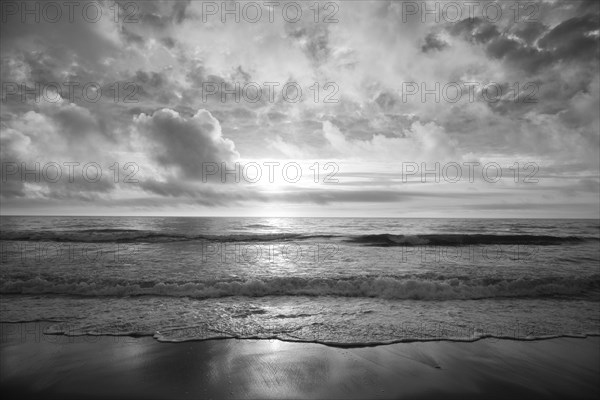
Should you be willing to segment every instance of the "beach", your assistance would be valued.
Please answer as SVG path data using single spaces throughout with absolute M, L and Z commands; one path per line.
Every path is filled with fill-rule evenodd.
M 328 0 L 298 1 L 2 1 L 0 23 L 0 391 L 6 399 L 574 399 L 600 398 L 600 1 L 579 0 L 483 1 Z
M 0 275 L 1 333 L 0 380 L 2 392 L 17 398 L 128 399 L 198 398 L 209 399 L 363 399 L 596 398 L 600 393 L 600 361 L 598 245 L 600 241 L 597 220 L 445 220 L 176 218 L 2 217 L 1 240 L 3 259 Z
M 150 337 L 45 335 L 42 330 L 49 324 L 42 321 L 22 324 L 2 324 L 1 379 L 2 394 L 22 398 L 156 398 L 249 399 L 278 398 L 346 399 L 453 398 L 460 399 L 525 397 L 529 399 L 542 398 L 596 398 L 600 393 L 600 336 L 525 341 L 489 338 L 471 342 L 440 341 L 401 343 L 368 347 L 335 347 L 314 343 L 287 342 L 278 340 L 227 339 L 173 343 L 161 343 Z

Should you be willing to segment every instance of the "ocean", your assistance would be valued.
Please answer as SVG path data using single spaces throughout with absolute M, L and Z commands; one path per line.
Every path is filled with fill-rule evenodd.
M 446 340 L 472 341 L 484 338 L 505 338 L 527 340 L 566 336 L 600 335 L 600 229 L 599 220 L 479 219 L 269 218 L 114 217 L 39 217 L 1 216 L 0 322 L 53 321 L 44 334 L 84 335 L 151 336 L 160 341 L 173 342 L 222 338 L 273 339 L 322 343 L 337 346 L 361 346 L 410 341 Z

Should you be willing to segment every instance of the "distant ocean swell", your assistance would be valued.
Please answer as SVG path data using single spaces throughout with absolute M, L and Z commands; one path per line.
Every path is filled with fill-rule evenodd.
M 455 246 L 478 245 L 513 245 L 517 244 L 524 245 L 558 245 L 568 243 L 579 243 L 589 241 L 598 241 L 598 238 L 587 237 L 571 236 L 563 237 L 559 236 L 537 235 L 502 235 L 480 234 L 440 234 L 406 235 L 377 234 L 375 235 L 362 235 L 351 238 L 347 241 L 370 246 L 380 246 L 384 247 L 393 246 L 423 246 L 427 245 L 436 246 Z
M 309 235 L 280 233 L 272 234 L 259 234 L 201 235 L 196 235 L 173 233 L 165 233 L 154 231 L 109 229 L 103 229 L 101 230 L 90 230 L 59 232 L 13 232 L 0 234 L 0 240 L 9 241 L 40 241 L 63 242 L 104 243 L 162 243 L 182 241 L 203 241 L 226 242 L 261 242 L 295 240 L 306 240 L 316 238 L 329 238 L 333 235 Z
M 315 239 L 341 239 L 348 243 L 353 243 L 358 245 L 387 247 L 396 246 L 456 246 L 479 245 L 550 245 L 573 244 L 588 242 L 599 242 L 600 238 L 585 236 L 514 235 L 476 234 L 426 234 L 412 235 L 390 234 L 344 235 L 307 234 L 295 233 L 235 234 L 221 235 L 168 233 L 144 230 L 110 229 L 92 229 L 88 230 L 68 231 L 55 232 L 51 231 L 33 232 L 0 232 L 0 240 L 7 241 L 39 241 L 62 242 L 105 243 L 164 243 L 182 241 L 239 242 L 297 241 Z
M 559 296 L 597 296 L 600 292 L 600 273 L 584 277 L 554 277 L 509 279 L 491 278 L 471 278 L 463 276 L 430 278 L 416 277 L 356 276 L 344 278 L 323 278 L 279 277 L 262 279 L 179 282 L 136 282 L 113 279 L 69 279 L 42 277 L 4 279 L 0 287 L 0 294 L 57 294 L 87 296 L 170 296 L 177 297 L 210 298 L 233 296 L 292 296 L 296 295 L 317 296 L 337 296 L 396 299 L 440 300 L 502 298 L 543 298 Z

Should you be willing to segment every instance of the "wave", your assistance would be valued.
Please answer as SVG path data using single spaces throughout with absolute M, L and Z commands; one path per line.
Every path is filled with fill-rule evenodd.
M 284 277 L 184 282 L 180 281 L 151 281 L 137 282 L 120 279 L 68 279 L 56 277 L 6 278 L 0 286 L 0 294 L 55 294 L 89 296 L 166 296 L 200 298 L 212 298 L 234 296 L 262 297 L 267 296 L 337 296 L 394 299 L 437 300 L 502 298 L 516 297 L 522 298 L 541 298 L 561 296 L 597 296 L 600 291 L 600 274 L 583 277 L 554 277 L 509 279 L 497 278 L 471 278 L 467 276 L 441 276 L 435 277 L 421 276 L 355 276 L 344 278 L 324 278 Z
M 140 329 L 134 326 L 129 326 L 116 328 L 111 326 L 106 328 L 78 326 L 74 324 L 50 320 L 42 320 L 41 322 L 55 323 L 45 327 L 43 334 L 48 335 L 83 336 L 142 337 L 152 337 L 159 342 L 172 343 L 213 340 L 231 339 L 256 340 L 278 340 L 295 343 L 317 343 L 333 347 L 348 348 L 370 347 L 400 343 L 441 341 L 454 342 L 474 342 L 485 339 L 489 340 L 534 341 L 562 338 L 576 338 L 581 339 L 600 336 L 600 330 L 546 334 L 532 334 L 521 332 L 515 332 L 511 334 L 493 333 L 488 332 L 484 329 L 448 329 L 448 332 L 424 332 L 420 334 L 422 327 L 410 331 L 406 329 L 388 334 L 388 338 L 356 337 L 345 335 L 336 335 L 335 330 L 327 333 L 327 327 L 318 326 L 316 330 L 312 327 L 318 323 L 307 326 L 309 332 L 305 335 L 300 335 L 284 330 L 283 332 L 266 329 L 236 329 L 235 325 L 225 329 L 220 326 L 213 326 L 208 323 L 196 323 L 192 325 L 157 330 L 149 329 Z M 441 368 L 432 360 L 426 360 L 435 368 Z M 7 323 L 22 323 L 25 321 L 12 321 Z
M 600 239 L 592 237 L 570 236 L 528 235 L 504 235 L 482 234 L 431 234 L 409 235 L 377 234 L 371 235 L 363 235 L 354 237 L 347 240 L 349 242 L 370 246 L 388 247 L 397 246 L 455 246 L 478 245 L 558 245 L 568 243 L 580 243 L 588 241 L 597 241 Z
M 89 229 L 85 230 L 29 232 L 6 232 L 0 233 L 0 240 L 7 241 L 32 241 L 98 243 L 163 243 L 183 241 L 239 242 L 259 242 L 302 240 L 333 237 L 333 235 L 308 235 L 289 233 L 247 234 L 236 234 L 220 235 L 198 234 L 168 233 L 146 230 L 122 229 Z
M 24 231 L 0 232 L 0 240 L 7 241 L 34 241 L 100 243 L 163 243 L 184 241 L 247 242 L 296 241 L 315 239 L 340 239 L 348 243 L 367 246 L 385 247 L 402 246 L 410 247 L 419 246 L 456 246 L 479 245 L 550 245 L 573 244 L 595 241 L 600 241 L 599 237 L 579 236 L 518 235 L 474 234 L 426 234 L 408 235 L 387 233 L 383 234 L 350 235 L 330 234 L 280 233 L 251 233 L 216 235 L 212 234 L 196 234 L 129 229 L 87 229 L 83 230 L 55 231 Z
M 121 333 L 112 336 L 129 336 L 133 337 L 146 336 L 151 336 L 159 342 L 170 343 L 177 343 L 218 339 L 282 340 L 286 342 L 317 343 L 332 347 L 347 348 L 354 348 L 371 347 L 401 343 L 426 342 L 437 342 L 441 341 L 452 342 L 475 342 L 486 339 L 491 341 L 496 340 L 529 341 L 534 341 L 564 338 L 573 338 L 582 339 L 600 336 L 600 331 L 592 331 L 581 333 L 571 333 L 544 335 L 516 336 L 512 335 L 499 335 L 476 332 L 467 336 L 407 336 L 399 339 L 379 340 L 370 340 L 356 341 L 351 339 L 341 340 L 331 340 L 316 338 L 298 338 L 283 334 L 258 335 L 222 334 L 208 331 L 209 335 L 194 326 L 193 328 L 183 329 L 187 335 L 178 334 L 178 332 L 163 332 L 147 333 L 129 332 Z M 73 336 L 81 336 L 86 335 L 95 336 L 106 335 L 106 333 L 92 334 L 85 332 L 71 334 L 59 329 L 45 331 L 46 334 Z M 438 364 L 433 364 L 433 368 L 441 368 Z M 195 333 L 200 332 L 202 334 L 190 335 L 189 332 Z

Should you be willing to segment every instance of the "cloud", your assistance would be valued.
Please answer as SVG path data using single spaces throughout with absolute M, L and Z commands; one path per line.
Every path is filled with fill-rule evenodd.
M 580 58 L 587 59 L 598 59 L 599 53 L 598 41 L 599 17 L 597 13 L 572 18 L 562 22 L 555 27 L 548 33 L 538 41 L 538 45 L 552 53 L 555 60 L 560 61 L 569 60 L 569 61 Z
M 421 48 L 424 53 L 426 53 L 433 50 L 437 50 L 440 51 L 447 47 L 448 47 L 448 43 L 439 38 L 436 34 L 430 33 L 425 38 L 425 43 Z
M 102 125 L 88 109 L 61 100 L 54 103 L 41 101 L 36 109 L 3 121 L 0 136 L 2 165 L 3 171 L 2 198 L 24 197 L 31 198 L 43 198 L 78 199 L 90 201 L 101 195 L 114 191 L 118 186 L 108 168 L 117 161 L 113 156 L 119 148 L 119 143 L 104 134 Z M 83 178 L 83 167 L 89 163 L 93 163 L 86 171 L 90 174 Z M 98 144 L 104 148 L 102 152 L 97 151 Z M 97 169 L 100 175 L 96 180 Z
M 201 109 L 189 118 L 171 109 L 161 109 L 150 115 L 142 114 L 133 118 L 141 140 L 148 144 L 148 156 L 158 162 L 160 166 L 168 168 L 174 167 L 182 178 L 196 180 L 201 179 L 203 163 L 214 162 L 219 163 L 232 161 L 239 158 L 239 154 L 231 140 L 223 138 L 219 121 L 212 116 L 210 112 Z
M 339 156 L 363 159 L 384 160 L 425 161 L 439 161 L 456 159 L 458 152 L 457 143 L 444 132 L 443 128 L 433 123 L 422 124 L 418 122 L 413 123 L 409 129 L 403 132 L 403 137 L 389 137 L 375 134 L 370 140 L 355 140 L 346 138 L 339 128 L 326 120 L 323 124 L 323 133 L 333 149 Z
M 552 28 L 539 21 L 522 22 L 514 24 L 505 29 L 496 24 L 480 18 L 465 19 L 453 25 L 447 26 L 447 32 L 454 36 L 458 36 L 475 44 L 483 45 L 488 56 L 494 59 L 502 59 L 508 67 L 519 68 L 531 75 L 551 67 L 557 63 L 597 62 L 600 55 L 600 51 L 597 44 L 598 36 L 599 16 L 597 12 L 573 17 L 563 21 Z
M 435 23 L 430 14 L 424 24 L 418 14 L 403 23 L 402 2 L 357 1 L 340 3 L 333 24 L 321 21 L 332 9 L 319 9 L 319 23 L 314 23 L 314 4 L 301 2 L 304 18 L 293 24 L 282 18 L 282 6 L 275 6 L 274 21 L 270 22 L 265 8 L 260 22 L 223 23 L 218 13 L 202 21 L 202 2 L 150 2 L 137 3 L 136 23 L 114 22 L 109 3 L 98 2 L 106 18 L 96 24 L 78 20 L 23 25 L 18 14 L 1 26 L 0 80 L 34 87 L 35 83 L 64 82 L 98 82 L 107 95 L 97 103 L 80 98 L 37 102 L 18 93 L 3 101 L 0 118 L 3 161 L 97 161 L 104 167 L 134 161 L 140 166 L 138 186 L 112 182 L 110 169 L 96 185 L 80 182 L 66 185 L 10 179 L 2 184 L 2 196 L 38 205 L 44 200 L 59 199 L 55 202 L 134 206 L 135 201 L 166 209 L 186 202 L 203 207 L 249 203 L 354 204 L 373 202 L 386 203 L 392 211 L 394 200 L 407 200 L 387 187 L 398 182 L 388 174 L 391 162 L 502 159 L 509 166 L 516 161 L 540 161 L 540 175 L 553 181 L 544 196 L 582 195 L 583 190 L 573 190 L 572 179 L 581 179 L 590 196 L 598 181 L 600 134 L 600 88 L 598 74 L 598 5 L 592 2 L 536 1 L 535 21 L 510 22 L 514 9 L 501 2 L 504 19 L 494 22 L 481 18 Z M 337 160 L 353 180 L 334 187 L 273 193 L 259 186 L 229 185 L 218 187 L 200 181 L 203 162 L 232 162 L 241 156 L 246 160 Z M 472 102 L 466 90 L 456 103 L 430 96 L 423 102 L 420 93 L 406 98 L 403 85 L 408 82 L 424 83 L 427 88 L 457 82 L 497 83 L 502 92 L 497 102 L 485 101 L 480 86 Z M 279 93 L 269 102 L 264 82 L 298 82 L 304 93 L 300 103 L 287 103 Z M 260 102 L 236 101 L 231 93 L 222 101 L 222 88 L 230 92 L 252 81 L 264 88 Z M 123 103 L 124 89 L 118 102 L 112 100 L 112 87 L 131 82 L 137 85 L 136 103 Z M 216 92 L 206 100 L 201 95 L 204 83 L 216 84 Z M 361 195 L 359 172 L 371 174 Z M 510 187 L 499 195 L 499 203 L 515 193 Z M 447 195 L 445 186 L 430 191 Z M 322 101 L 334 92 L 335 103 Z M 530 94 L 535 102 L 521 101 Z M 486 194 L 489 187 L 476 188 Z

